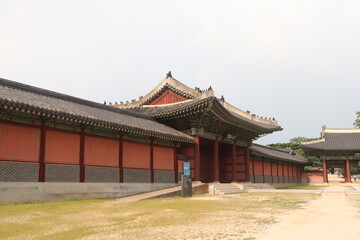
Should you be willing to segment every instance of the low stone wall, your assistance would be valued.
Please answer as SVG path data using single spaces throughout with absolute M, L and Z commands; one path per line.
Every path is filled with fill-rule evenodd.
M 167 171 L 159 170 L 155 170 L 154 173 L 154 179 L 155 183 L 174 183 L 175 175 L 174 171 Z
M 31 183 L 15 182 L 0 182 L 0 203 L 17 203 L 22 202 L 45 201 L 54 201 L 72 199 L 108 198 L 118 198 L 166 188 L 177 186 L 175 183 L 103 183 L 52 183 L 48 182 L 42 183 L 35 182 Z
M 151 171 L 146 169 L 125 169 L 123 170 L 124 174 L 123 179 L 124 183 L 150 183 L 151 181 Z
M 285 177 L 279 176 L 281 177 L 273 176 L 274 177 L 269 176 L 255 175 L 256 176 L 252 175 L 250 178 L 251 182 L 256 183 L 266 183 L 271 184 L 282 183 L 286 184 L 291 183 L 291 185 L 301 184 L 302 183 L 300 178 L 292 177 Z

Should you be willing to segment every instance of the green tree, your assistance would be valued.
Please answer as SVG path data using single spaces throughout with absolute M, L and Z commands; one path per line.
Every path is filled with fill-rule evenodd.
M 360 111 L 357 111 L 356 114 L 356 118 L 353 124 L 355 128 L 360 128 Z
M 288 143 L 279 143 L 269 144 L 268 146 L 273 148 L 280 149 L 289 149 L 293 150 L 296 154 L 305 158 L 309 160 L 314 166 L 318 166 L 318 167 L 322 166 L 320 159 L 315 156 L 309 155 L 304 152 L 301 148 L 300 146 L 301 142 L 311 141 L 312 140 L 316 140 L 312 138 L 300 137 L 296 137 L 291 139 L 290 139 Z

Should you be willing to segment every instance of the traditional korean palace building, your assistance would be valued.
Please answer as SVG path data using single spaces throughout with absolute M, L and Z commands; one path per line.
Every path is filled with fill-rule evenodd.
M 302 149 L 307 153 L 320 157 L 322 161 L 323 165 L 323 182 L 328 182 L 327 173 L 328 166 L 344 166 L 345 182 L 351 182 L 350 161 L 360 161 L 360 129 L 335 129 L 323 127 L 321 133 L 321 137 L 317 140 L 307 142 L 303 142 L 301 145 Z
M 287 151 L 276 150 L 252 143 L 255 139 L 282 129 L 274 119 L 260 118 L 254 114 L 242 111 L 231 105 L 222 98 L 217 98 L 211 88 L 204 90 L 189 88 L 169 75 L 159 85 L 139 100 L 124 104 L 110 105 L 101 104 L 0 78 L 0 182 L 115 183 L 178 183 L 183 161 L 190 162 L 193 179 L 197 181 L 208 182 L 218 181 L 222 182 L 243 181 L 277 183 L 301 182 L 301 170 L 308 161 Z

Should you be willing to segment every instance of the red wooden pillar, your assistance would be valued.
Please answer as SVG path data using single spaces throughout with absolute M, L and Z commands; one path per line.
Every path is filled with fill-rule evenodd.
M 279 162 L 278 161 L 276 162 L 277 168 L 276 166 L 277 170 L 277 179 L 278 183 L 280 183 L 279 176 Z
M 232 181 L 236 182 L 236 143 L 233 143 L 232 146 Z
M 271 159 L 270 162 L 270 171 L 271 179 L 271 183 L 273 183 L 273 165 L 272 167 L 273 163 Z
M 346 156 L 345 171 L 345 182 L 347 183 L 351 182 L 351 178 L 350 163 L 349 158 L 350 157 Z
M 80 154 L 79 158 L 80 172 L 80 182 L 85 182 L 85 167 L 84 163 L 85 157 L 85 133 L 83 128 L 81 128 L 80 139 Z
M 121 135 L 119 139 L 119 154 L 118 158 L 119 164 L 119 182 L 122 183 L 123 183 L 124 176 L 123 175 L 123 136 Z
M 252 168 L 253 180 L 254 184 L 256 182 L 255 177 L 255 159 L 252 159 L 251 164 L 252 162 Z
M 263 183 L 265 183 L 265 177 L 264 164 L 264 159 L 261 160 L 262 168 L 262 175 Z
M 326 160 L 324 159 L 322 163 L 323 165 L 323 182 L 326 183 L 327 181 L 327 169 Z
M 288 178 L 288 182 L 289 184 L 291 180 L 289 179 L 291 179 L 290 174 L 290 169 L 291 165 L 287 165 L 287 172 Z
M 178 175 L 178 164 L 177 153 L 177 149 L 176 144 L 175 142 L 174 151 L 174 183 L 178 183 L 179 182 Z
M 281 163 L 282 167 L 282 173 L 283 183 L 285 183 L 284 169 L 284 162 Z
M 218 141 L 218 137 L 215 137 L 214 144 L 214 153 L 213 151 L 214 157 L 213 155 L 214 163 L 214 177 L 213 181 L 218 181 L 219 179 L 219 150 Z
M 154 156 L 153 145 L 153 141 L 151 138 L 150 143 L 150 165 L 151 179 L 151 183 L 152 183 L 156 182 L 154 180 Z
M 195 174 L 194 179 L 196 181 L 200 181 L 200 137 L 197 135 L 195 135 L 194 138 L 195 138 L 194 153 L 194 165 L 195 171 L 194 169 Z
M 246 146 L 244 152 L 245 150 L 245 181 L 248 182 L 250 181 L 250 150 L 248 146 Z
M 41 182 L 45 182 L 45 153 L 46 131 L 45 124 L 43 121 L 42 123 L 40 135 L 40 140 L 39 165 L 39 172 L 38 181 Z

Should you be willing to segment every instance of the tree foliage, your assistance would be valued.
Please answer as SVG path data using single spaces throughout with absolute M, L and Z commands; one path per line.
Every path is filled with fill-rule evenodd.
M 300 156 L 301 156 L 307 159 L 311 162 L 312 162 L 313 166 L 319 167 L 322 166 L 320 159 L 314 156 L 306 154 L 301 148 L 300 146 L 301 142 L 311 141 L 312 140 L 316 140 L 312 138 L 300 137 L 296 137 L 291 139 L 290 139 L 288 143 L 279 143 L 269 144 L 268 146 L 273 148 L 280 149 L 290 149 Z
M 360 128 L 360 111 L 357 111 L 356 114 L 356 118 L 353 124 L 355 128 Z

